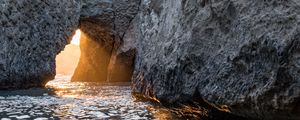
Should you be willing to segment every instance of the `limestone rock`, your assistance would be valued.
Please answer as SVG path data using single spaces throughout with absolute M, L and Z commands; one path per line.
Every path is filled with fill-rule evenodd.
M 295 0 L 291 1 L 281 1 L 273 0 L 269 1 L 257 0 L 186 0 L 142 0 L 140 12 L 138 16 L 139 26 L 138 46 L 133 83 L 133 90 L 134 94 L 142 94 L 146 96 L 156 98 L 163 103 L 168 103 L 185 102 L 198 96 L 207 101 L 219 105 L 227 105 L 232 109 L 232 113 L 254 118 L 267 119 L 300 119 L 300 109 L 299 105 L 300 101 L 300 67 L 299 63 L 300 47 L 300 9 L 299 2 Z

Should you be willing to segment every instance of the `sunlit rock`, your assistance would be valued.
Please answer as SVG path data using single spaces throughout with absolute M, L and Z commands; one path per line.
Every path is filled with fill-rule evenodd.
M 106 1 L 97 0 L 93 1 L 87 1 L 82 3 L 81 17 L 80 22 L 80 28 L 82 32 L 80 43 L 81 55 L 79 63 L 72 78 L 72 81 L 104 82 L 130 82 L 133 71 L 135 52 L 136 47 L 135 44 L 135 39 L 130 36 L 132 27 L 129 26 L 134 23 L 131 22 L 134 18 L 138 11 L 139 4 L 139 0 L 133 1 Z
M 95 81 L 93 82 L 105 81 L 107 80 L 108 68 L 108 64 L 109 64 L 112 51 L 114 42 L 113 34 L 111 30 L 105 26 L 103 26 L 87 21 L 82 21 L 80 27 L 82 32 L 80 46 L 81 53 L 79 62 L 77 67 L 72 77 L 72 81 L 88 81 L 90 82 Z

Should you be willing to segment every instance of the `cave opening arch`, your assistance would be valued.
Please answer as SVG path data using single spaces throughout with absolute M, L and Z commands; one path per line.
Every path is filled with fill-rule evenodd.
M 73 74 L 72 75 L 71 81 L 76 82 L 131 82 L 131 77 L 133 73 L 135 52 L 136 52 L 135 48 L 129 49 L 126 51 L 121 50 L 124 43 L 117 33 L 109 26 L 100 22 L 96 19 L 86 18 L 81 18 L 79 24 L 78 29 L 81 32 L 79 45 L 80 49 L 80 57 Z
M 82 33 L 81 38 L 81 42 L 80 46 L 81 54 L 79 62 L 77 67 L 72 78 L 72 81 L 97 82 L 127 82 L 131 81 L 131 77 L 133 73 L 135 55 L 136 53 L 136 45 L 135 41 L 137 38 L 137 31 L 135 31 L 139 25 L 136 23 L 138 20 L 138 13 L 141 2 L 140 0 L 126 1 L 128 0 L 112 1 L 108 1 L 98 0 L 93 2 L 89 1 L 81 1 L 78 11 L 73 11 L 79 14 L 77 19 L 79 23 L 74 29 L 71 29 L 71 31 L 75 31 L 76 29 L 80 29 Z

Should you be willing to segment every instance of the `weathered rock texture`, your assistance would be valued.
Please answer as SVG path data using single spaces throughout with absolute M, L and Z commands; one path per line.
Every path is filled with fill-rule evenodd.
M 64 47 L 68 43 L 68 39 L 71 35 L 79 20 L 80 5 L 78 0 L 1 0 L 0 3 L 0 56 L 0 89 L 2 89 L 36 87 L 41 87 L 55 77 L 55 57 Z
M 277 119 L 300 119 L 300 48 L 300 2 L 296 0 L 289 0 L 287 1 L 277 0 L 166 0 L 142 0 L 141 11 L 138 16 L 138 31 L 136 35 L 138 39 L 138 48 L 133 83 L 133 91 L 135 95 L 142 94 L 150 98 L 155 98 L 159 100 L 163 103 L 168 103 L 185 102 L 198 96 L 211 103 L 219 105 L 227 105 L 231 108 L 233 113 L 254 118 Z
M 84 35 L 81 41 L 81 56 L 79 64 L 72 78 L 72 81 L 76 81 L 111 82 L 126 82 L 130 81 L 132 75 L 133 69 L 133 64 L 135 53 L 135 44 L 134 39 L 130 36 L 131 32 L 127 32 L 132 20 L 133 20 L 138 11 L 140 0 L 92 0 L 90 1 L 82 1 L 82 6 L 80 22 L 80 28 Z

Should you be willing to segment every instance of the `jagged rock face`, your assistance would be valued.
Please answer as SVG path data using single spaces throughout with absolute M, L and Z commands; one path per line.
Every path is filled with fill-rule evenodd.
M 36 87 L 41 87 L 48 81 L 54 78 L 55 74 L 55 57 L 64 47 L 68 42 L 68 38 L 74 33 L 72 33 L 77 26 L 79 19 L 80 5 L 79 0 L 1 0 L 0 3 L 0 56 L 0 89 L 2 89 Z
M 167 0 L 163 1 L 159 0 L 142 0 L 141 11 L 138 16 L 139 21 L 137 29 L 138 47 L 133 83 L 133 90 L 134 94 L 142 94 L 148 97 L 155 97 L 163 103 L 169 103 L 184 102 L 197 96 L 201 96 L 205 100 L 212 103 L 220 105 L 227 105 L 231 108 L 233 113 L 254 118 L 277 119 L 300 119 L 300 109 L 299 105 L 300 101 L 300 77 L 299 73 L 300 69 L 300 3 L 295 0 L 286 1 L 240 0 L 229 0 L 225 1 L 215 0 Z
M 134 18 L 138 11 L 140 0 L 93 0 L 89 1 L 82 1 L 81 17 L 80 24 L 80 28 L 84 35 L 81 41 L 81 57 L 77 68 L 72 78 L 72 81 L 82 81 L 105 82 L 103 81 L 112 82 L 126 82 L 130 81 L 132 75 L 133 69 L 133 64 L 135 53 L 135 43 L 133 38 L 128 34 L 132 34 L 131 33 L 128 28 L 129 28 L 131 22 Z M 127 49 L 121 49 L 122 48 L 129 48 Z

